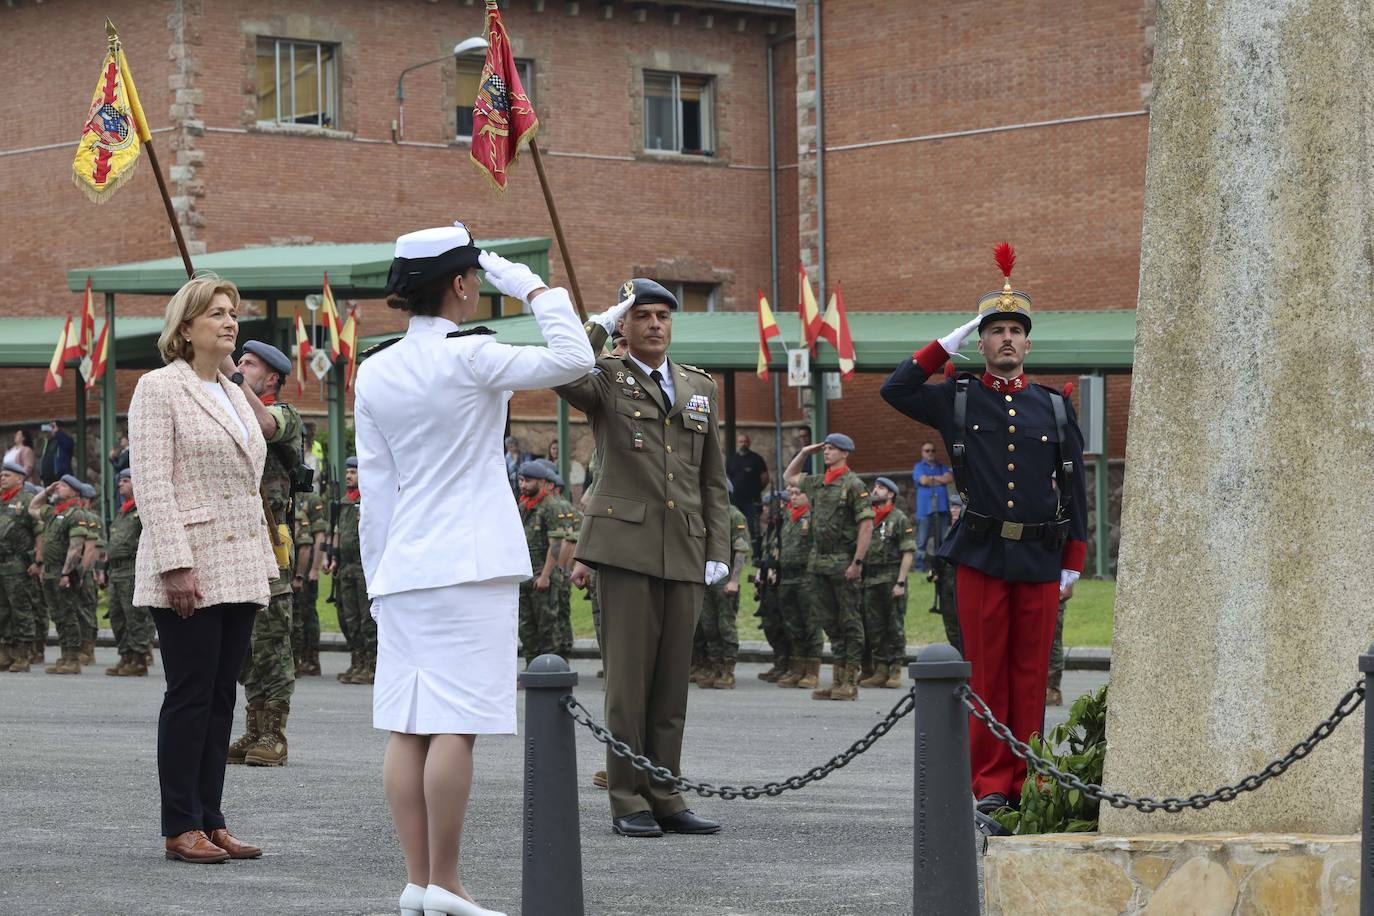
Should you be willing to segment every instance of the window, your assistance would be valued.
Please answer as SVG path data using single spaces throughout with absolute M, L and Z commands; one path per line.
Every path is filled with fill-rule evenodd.
M 333 45 L 283 39 L 259 38 L 257 45 L 256 76 L 257 118 L 259 123 L 293 124 L 332 128 L 337 127 L 337 46 Z
M 717 287 L 713 284 L 660 281 L 664 287 L 674 294 L 678 300 L 681 312 L 712 312 L 716 310 L 716 293 Z
M 489 294 L 480 296 L 479 305 L 469 320 L 491 320 L 500 318 L 517 316 L 525 313 L 525 306 L 521 300 L 496 294 Z
M 714 151 L 713 120 L 713 80 L 708 77 L 649 71 L 644 71 L 644 149 L 710 156 Z
M 474 104 L 479 90 L 484 58 L 480 56 L 466 56 L 456 59 L 457 77 L 455 83 L 454 99 L 456 108 L 456 135 L 459 140 L 470 140 L 472 135 L 474 112 Z M 532 60 L 516 60 L 516 68 L 522 85 L 527 95 L 533 100 L 532 81 Z

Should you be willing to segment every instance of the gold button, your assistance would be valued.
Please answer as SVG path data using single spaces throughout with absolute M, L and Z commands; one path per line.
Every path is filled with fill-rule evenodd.
M 1013 417 L 1016 416 L 1016 409 L 1012 408 L 1008 410 L 1008 415 Z
M 1015 504 L 1013 500 L 1008 500 L 1006 504 L 1008 508 L 1014 508 Z
M 671 453 L 674 451 L 673 450 L 672 446 L 666 446 L 665 449 L 667 453 Z
M 1011 395 L 1004 395 L 1005 401 L 1010 402 L 1013 400 Z
M 672 425 L 671 420 L 672 419 L 665 419 L 664 422 L 665 427 L 669 427 Z
M 1008 433 L 1014 434 L 1016 431 L 1016 426 L 1012 425 L 1008 427 Z
M 697 424 L 697 427 L 696 427 L 698 431 L 704 431 L 704 426 L 701 424 Z
M 1047 442 L 1048 440 L 1047 436 L 1042 435 L 1041 440 L 1043 442 Z
M 1007 487 L 1010 491 L 1015 489 L 1015 483 L 1010 481 L 1007 483 Z
M 1008 444 L 1006 449 L 1010 452 L 1014 452 L 1015 450 L 1015 445 L 1013 444 Z
M 226 500 L 228 500 L 232 498 L 230 493 L 224 493 L 222 497 Z
M 226 536 L 226 541 L 231 541 L 231 542 L 235 540 L 235 535 L 231 533 Z
M 666 504 L 667 508 L 671 510 L 675 508 L 675 500 L 669 499 Z
M 674 480 L 675 478 L 674 474 L 671 472 L 667 474 L 667 479 L 670 481 Z
M 1010 471 L 1014 471 L 1015 469 L 1015 464 L 1013 463 L 1008 463 L 1007 466 L 1007 470 Z
M 608 506 L 607 509 L 607 514 L 609 515 L 613 515 L 614 510 L 613 506 Z
M 639 410 L 635 410 L 633 414 L 633 416 L 637 418 L 642 416 L 641 415 L 641 411 Z

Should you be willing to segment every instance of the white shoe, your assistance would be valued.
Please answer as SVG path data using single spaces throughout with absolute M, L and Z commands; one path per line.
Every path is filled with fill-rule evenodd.
M 423 910 L 425 891 L 425 887 L 411 883 L 407 883 L 400 897 L 399 904 L 400 916 L 423 916 Z
M 506 914 L 485 909 L 462 898 L 436 885 L 430 884 L 424 892 L 423 905 L 424 916 L 506 916 Z

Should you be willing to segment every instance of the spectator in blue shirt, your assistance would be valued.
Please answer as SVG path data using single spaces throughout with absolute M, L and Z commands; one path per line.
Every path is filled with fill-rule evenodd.
M 936 460 L 935 446 L 929 441 L 921 446 L 921 458 L 913 467 L 912 477 L 915 484 L 915 516 L 917 520 L 916 544 L 924 546 L 933 534 L 936 545 L 942 543 L 950 527 L 949 500 L 947 486 L 952 480 L 952 469 Z M 917 569 L 925 569 L 925 550 L 916 551 Z

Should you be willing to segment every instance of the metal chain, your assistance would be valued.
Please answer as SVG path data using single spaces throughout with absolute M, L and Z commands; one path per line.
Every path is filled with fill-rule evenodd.
M 822 765 L 815 767 L 803 774 L 758 786 L 736 787 L 697 782 L 675 774 L 665 767 L 659 766 L 647 757 L 636 754 L 630 746 L 617 738 L 606 728 L 593 720 L 589 711 L 571 693 L 561 698 L 561 705 L 571 718 L 588 729 L 598 741 L 604 744 L 615 754 L 656 780 L 671 785 L 681 792 L 693 792 L 703 797 L 716 797 L 726 800 L 741 798 L 752 800 L 765 796 L 776 797 L 789 790 L 799 790 L 843 767 L 865 752 L 915 708 L 915 689 L 914 685 L 872 729 L 848 748 Z
M 1110 792 L 1098 785 L 1085 783 L 1073 774 L 1061 771 L 1052 763 L 1036 755 L 1027 743 L 1018 740 L 1007 726 L 996 719 L 983 699 L 966 685 L 962 683 L 956 692 L 973 717 L 981 722 L 1020 759 L 1024 760 L 1033 771 L 1051 778 L 1065 788 L 1075 789 L 1087 796 L 1109 804 L 1117 809 L 1134 808 L 1146 814 L 1160 809 L 1170 813 L 1178 813 L 1188 808 L 1201 810 L 1216 802 L 1232 802 L 1242 793 L 1256 790 L 1268 780 L 1281 775 L 1294 763 L 1306 756 L 1322 741 L 1331 735 L 1339 724 L 1359 707 L 1365 698 L 1365 684 L 1362 680 L 1341 698 L 1331 716 L 1321 722 L 1308 737 L 1297 744 L 1282 757 L 1272 761 L 1260 772 L 1246 776 L 1234 785 L 1223 786 L 1208 794 L 1195 794 L 1185 798 L 1170 797 L 1158 799 L 1148 797 L 1136 798 L 1120 793 Z

